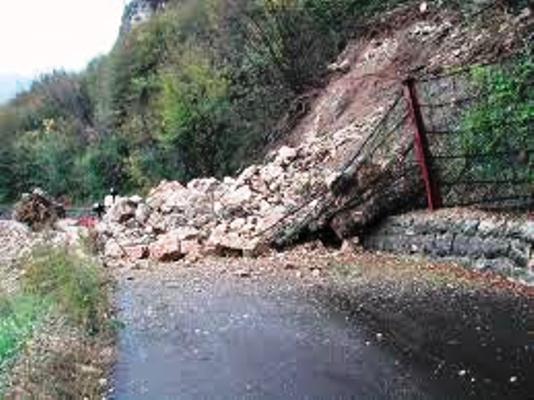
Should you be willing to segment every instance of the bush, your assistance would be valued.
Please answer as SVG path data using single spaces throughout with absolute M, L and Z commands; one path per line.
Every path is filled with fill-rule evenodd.
M 228 129 L 231 110 L 227 97 L 228 89 L 228 81 L 211 66 L 209 61 L 196 50 L 183 55 L 183 60 L 179 70 L 165 73 L 162 78 L 162 94 L 161 101 L 163 128 L 159 138 L 163 145 L 177 152 L 186 178 L 191 178 L 201 175 L 215 175 L 228 172 L 224 161 L 231 155 L 225 152 L 225 141 L 231 134 Z

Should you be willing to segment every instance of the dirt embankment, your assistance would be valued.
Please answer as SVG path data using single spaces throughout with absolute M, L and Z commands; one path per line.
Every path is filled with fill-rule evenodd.
M 373 114 L 380 114 L 399 89 L 406 78 L 437 74 L 450 70 L 502 61 L 522 49 L 533 27 L 534 19 L 528 8 L 518 16 L 510 14 L 496 6 L 486 7 L 473 16 L 467 17 L 458 12 L 431 4 L 426 12 L 422 13 L 416 5 L 410 4 L 379 16 L 365 27 L 361 38 L 351 42 L 331 66 L 325 87 L 304 98 L 314 99 L 308 107 L 308 112 L 288 137 L 282 139 L 280 143 L 297 146 L 311 136 L 328 140 L 337 136 L 343 141 L 335 144 L 341 147 L 335 157 L 324 160 L 327 166 L 340 166 L 355 148 L 365 133 L 361 123 Z M 354 133 L 347 135 L 347 131 Z

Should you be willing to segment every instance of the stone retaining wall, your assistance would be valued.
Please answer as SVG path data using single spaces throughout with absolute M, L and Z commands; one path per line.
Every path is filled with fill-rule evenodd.
M 453 210 L 441 210 L 434 213 L 416 212 L 388 218 L 371 232 L 362 241 L 365 248 L 407 254 L 424 254 L 434 258 L 456 260 L 479 269 L 488 270 L 507 274 L 534 284 L 534 261 L 533 257 L 534 231 L 534 221 L 526 218 L 521 218 L 477 212 L 472 212 Z

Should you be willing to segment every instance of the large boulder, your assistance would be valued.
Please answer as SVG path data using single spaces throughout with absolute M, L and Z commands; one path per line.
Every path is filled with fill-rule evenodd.
M 121 198 L 116 200 L 112 207 L 107 211 L 105 218 L 106 222 L 112 222 L 121 224 L 134 218 L 136 214 L 137 203 L 128 198 Z
M 206 252 L 214 254 L 218 256 L 256 256 L 260 254 L 262 250 L 261 246 L 261 242 L 259 238 L 248 237 L 244 236 L 237 232 L 228 231 L 229 227 L 224 224 L 222 224 L 213 229 L 206 245 Z
M 53 226 L 55 222 L 62 218 L 66 215 L 64 207 L 41 189 L 36 189 L 31 193 L 27 193 L 23 194 L 20 201 L 15 205 L 14 209 L 13 218 L 17 221 L 28 225 L 31 229 L 36 231 Z
M 180 234 L 175 231 L 165 234 L 160 236 L 156 242 L 150 244 L 149 249 L 150 258 L 156 261 L 165 262 L 176 261 L 184 257 L 184 253 L 182 252 L 181 245 Z
M 146 201 L 149 206 L 153 209 L 159 209 L 167 200 L 172 195 L 177 192 L 185 190 L 185 187 L 177 181 L 162 181 L 158 186 L 150 191 Z

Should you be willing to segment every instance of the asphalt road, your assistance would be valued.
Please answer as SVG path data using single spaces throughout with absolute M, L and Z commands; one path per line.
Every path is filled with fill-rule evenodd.
M 448 388 L 441 387 L 423 376 L 429 376 L 405 364 L 384 346 L 379 331 L 373 335 L 359 328 L 344 315 L 327 309 L 305 295 L 302 289 L 288 281 L 272 281 L 268 278 L 239 277 L 233 272 L 205 272 L 192 268 L 177 274 L 144 273 L 120 280 L 117 295 L 119 316 L 126 325 L 120 332 L 118 359 L 114 374 L 114 398 L 123 400 L 150 399 L 357 399 L 461 399 Z

